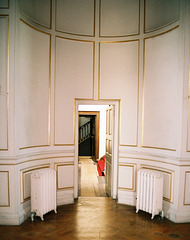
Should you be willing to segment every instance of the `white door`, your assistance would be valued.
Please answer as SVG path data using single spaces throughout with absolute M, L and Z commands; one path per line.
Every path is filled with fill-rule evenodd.
M 112 168 L 112 153 L 113 135 L 113 108 L 111 105 L 106 111 L 106 153 L 105 176 L 106 188 L 106 192 L 109 197 L 111 196 L 111 186 L 112 180 L 111 176 Z

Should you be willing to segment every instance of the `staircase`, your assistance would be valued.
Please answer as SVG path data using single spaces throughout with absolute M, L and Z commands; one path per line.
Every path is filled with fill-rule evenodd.
M 85 141 L 89 138 L 91 137 L 91 121 L 90 121 L 86 123 L 79 128 L 79 144 L 83 143 Z

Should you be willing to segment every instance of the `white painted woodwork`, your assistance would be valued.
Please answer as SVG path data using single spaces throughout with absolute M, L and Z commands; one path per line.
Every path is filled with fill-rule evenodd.
M 52 12 L 51 0 L 20 0 L 20 7 L 21 13 L 36 23 L 45 27 L 50 28 L 51 26 L 51 10 Z
M 19 121 L 19 147 L 22 148 L 35 146 L 48 145 L 49 143 L 49 90 L 50 78 L 49 74 L 50 60 L 50 36 L 34 29 L 22 22 L 20 22 L 20 64 L 19 93 L 19 109 L 18 107 L 19 115 L 18 113 Z
M 9 28 L 8 16 L 0 16 L 0 150 L 4 150 L 8 149 L 8 101 L 7 97 L 8 91 L 8 80 L 9 82 L 8 73 L 8 45 L 8 26 Z
M 121 36 L 134 35 L 139 33 L 139 9 L 140 1 L 138 0 L 116 0 L 118 1 L 112 0 L 101 0 L 100 3 L 100 36 L 110 37 L 113 36 Z
M 95 15 L 94 2 L 96 0 L 56 0 L 56 30 L 59 31 L 71 34 L 82 35 L 90 36 L 94 36 L 94 32 L 95 18 L 94 13 Z
M 176 29 L 162 35 L 151 38 L 145 39 L 144 74 L 144 87 L 143 91 L 144 95 L 143 132 L 143 146 L 167 149 L 176 150 L 177 125 L 179 121 L 178 117 L 179 115 L 179 67 L 179 29 Z
M 76 128 L 77 124 L 78 102 L 85 104 L 107 104 L 114 105 L 117 109 L 114 120 L 113 139 L 113 145 L 107 140 L 107 148 L 109 152 L 113 151 L 112 172 L 112 188 L 113 198 L 117 199 L 119 203 L 136 205 L 136 171 L 144 166 L 164 172 L 164 208 L 165 216 L 174 222 L 190 222 L 190 179 L 189 175 L 190 157 L 189 87 L 190 19 L 190 1 L 186 0 L 136 0 L 132 1 L 126 0 L 62 0 L 0 0 L 0 6 L 0 190 L 0 224 L 21 224 L 30 214 L 30 194 L 29 171 L 41 165 L 57 169 L 58 183 L 57 199 L 58 205 L 73 203 L 77 194 L 78 148 L 77 133 Z
M 112 192 L 112 180 L 113 182 L 112 174 L 113 170 L 112 166 L 113 156 L 112 146 L 113 142 L 113 106 L 111 106 L 106 109 L 106 152 L 105 169 L 105 186 L 107 195 L 111 197 L 113 195 Z
M 93 99 L 93 88 L 94 80 L 93 71 L 94 67 L 93 54 L 93 42 L 75 41 L 67 39 L 60 38 L 56 38 L 56 66 L 55 70 L 56 74 L 55 85 L 55 144 L 61 145 L 74 143 L 74 128 L 73 130 L 74 122 L 74 98 Z
M 57 170 L 57 190 L 65 189 L 69 188 L 73 188 L 73 164 L 58 164 L 57 166 L 56 164 Z
M 100 43 L 100 86 L 99 84 L 100 92 L 100 99 L 121 99 L 121 122 L 120 143 L 122 145 L 136 145 L 137 139 L 137 125 L 138 103 L 138 60 L 138 41 L 130 41 L 128 42 L 106 43 Z
M 0 171 L 0 207 L 8 207 L 10 203 L 9 202 L 9 172 L 7 171 Z
M 0 9 L 3 8 L 1 9 L 5 9 L 9 8 L 9 0 L 1 0 L 0 3 Z
M 179 10 L 180 0 L 158 0 L 160 1 L 154 0 L 145 0 L 145 32 L 153 31 L 154 30 L 168 25 L 178 20 L 179 18 Z

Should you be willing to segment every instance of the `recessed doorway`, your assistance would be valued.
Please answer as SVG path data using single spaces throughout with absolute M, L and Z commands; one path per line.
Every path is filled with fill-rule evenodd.
M 82 175 L 84 172 L 83 181 L 86 177 L 86 183 L 89 184 L 94 181 L 87 178 L 87 171 L 91 172 L 95 171 L 94 179 L 98 180 L 100 176 L 97 170 L 97 161 L 99 161 L 101 157 L 106 155 L 106 139 L 106 109 L 105 112 L 104 141 L 101 132 L 101 125 L 102 117 L 100 113 L 99 118 L 99 150 L 96 150 L 95 158 L 93 155 L 93 149 L 88 152 L 82 152 L 79 146 L 79 142 L 83 140 L 79 138 L 84 138 L 89 136 L 84 136 L 80 132 L 80 128 L 82 124 L 80 122 L 80 116 L 84 117 L 88 116 L 88 119 L 83 118 L 82 121 L 86 126 L 86 130 L 87 135 L 90 134 L 89 122 L 95 123 L 91 113 L 89 118 L 89 112 L 98 112 L 95 110 L 98 106 L 106 108 L 112 106 L 113 112 L 112 110 L 113 116 L 111 122 L 110 128 L 113 134 L 113 141 L 109 141 L 109 151 L 107 151 L 110 155 L 110 150 L 112 151 L 111 156 L 111 166 L 109 158 L 109 176 L 110 177 L 109 182 L 109 194 L 113 199 L 117 199 L 117 173 L 118 163 L 117 165 L 118 157 L 118 136 L 119 138 L 118 129 L 119 105 L 119 101 L 108 101 L 110 102 L 102 101 L 94 101 L 76 100 L 76 114 L 77 118 L 75 118 L 75 157 L 75 179 L 74 190 L 75 198 L 78 198 L 78 196 L 81 196 L 81 183 L 83 184 L 81 180 Z M 84 113 L 83 106 L 88 106 L 88 110 L 85 110 L 85 116 Z M 84 164 L 87 170 L 83 171 L 82 166 Z M 100 196 L 102 195 L 101 188 L 98 195 Z M 102 184 L 102 180 L 98 183 Z M 107 181 L 105 177 L 103 178 Z M 97 190 L 94 186 L 93 188 Z

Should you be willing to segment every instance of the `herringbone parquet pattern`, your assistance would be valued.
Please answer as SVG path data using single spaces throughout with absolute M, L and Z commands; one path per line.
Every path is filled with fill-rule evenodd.
M 41 240 L 54 239 L 58 240 L 62 239 L 67 240 L 89 240 L 94 239 L 117 240 L 139 240 L 157 240 L 161 239 L 168 240 L 175 239 L 186 240 L 190 240 L 190 224 L 175 224 L 165 219 L 161 221 L 157 215 L 152 221 L 151 219 L 151 215 L 141 211 L 137 215 L 135 212 L 135 208 L 130 206 L 116 204 L 117 202 L 107 197 L 81 197 L 72 205 L 67 205 L 58 207 L 58 213 L 56 214 L 52 211 L 44 216 L 44 223 L 38 216 L 35 222 L 31 222 L 29 217 L 21 226 L 0 226 L 0 240 L 13 240 L 17 239 L 22 240 Z

